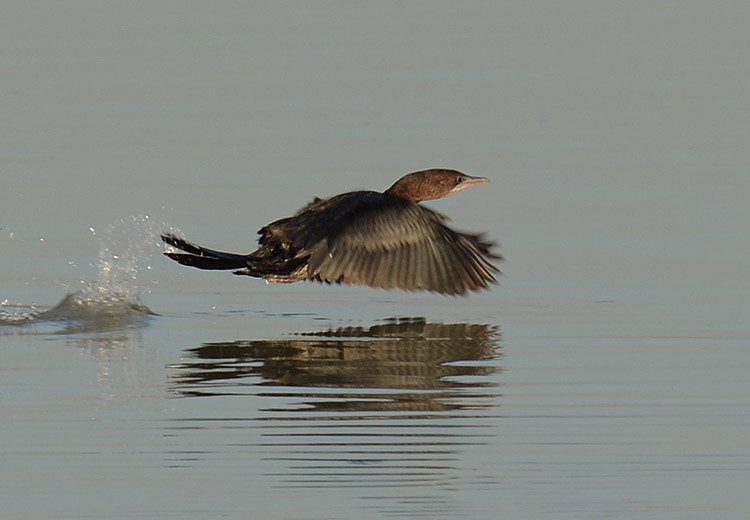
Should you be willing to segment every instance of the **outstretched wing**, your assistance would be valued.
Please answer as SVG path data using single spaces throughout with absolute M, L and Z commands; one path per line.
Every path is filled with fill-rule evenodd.
M 378 288 L 412 290 L 421 289 L 455 295 L 487 287 L 489 283 L 497 283 L 493 274 L 500 271 L 490 263 L 490 259 L 500 257 L 490 253 L 491 243 L 483 242 L 481 236 L 454 231 L 445 225 L 445 216 L 413 202 L 373 193 L 372 198 L 361 198 L 345 212 L 339 212 L 333 222 L 329 220 L 326 232 L 318 235 L 316 240 L 306 242 L 305 247 L 310 253 L 307 277 L 331 283 L 360 284 Z

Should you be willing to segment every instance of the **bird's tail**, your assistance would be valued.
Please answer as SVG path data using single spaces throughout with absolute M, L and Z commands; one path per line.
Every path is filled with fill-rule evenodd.
M 249 259 L 247 255 L 242 255 L 217 251 L 205 248 L 189 242 L 172 234 L 166 233 L 161 235 L 162 241 L 171 246 L 185 252 L 183 253 L 167 252 L 163 253 L 168 257 L 183 265 L 190 266 L 206 270 L 228 270 L 248 267 Z

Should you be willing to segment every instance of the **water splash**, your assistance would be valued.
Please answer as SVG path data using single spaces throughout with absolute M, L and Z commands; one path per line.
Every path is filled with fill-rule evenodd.
M 91 232 L 99 238 L 100 246 L 97 277 L 92 281 L 85 282 L 82 290 L 67 294 L 54 308 L 39 312 L 24 307 L 13 311 L 0 311 L 0 324 L 19 325 L 43 321 L 66 322 L 66 331 L 75 332 L 100 331 L 143 326 L 149 317 L 155 315 L 141 300 L 141 294 L 150 292 L 150 286 L 139 280 L 139 274 L 152 269 L 148 261 L 163 250 L 158 234 L 167 226 L 154 224 L 146 214 L 124 218 L 112 224 L 99 236 L 94 229 L 90 228 Z

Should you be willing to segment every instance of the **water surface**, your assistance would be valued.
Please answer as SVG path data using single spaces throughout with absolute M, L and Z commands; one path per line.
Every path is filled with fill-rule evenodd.
M 659 4 L 489 2 L 410 4 L 252 4 L 118 5 L 85 1 L 62 4 L 10 3 L 0 21 L 2 122 L 0 126 L 0 346 L 0 444 L 2 509 L 9 518 L 677 518 L 748 517 L 750 354 L 750 241 L 749 68 L 748 8 L 743 2 Z M 455 167 L 493 182 L 428 205 L 451 216 L 456 229 L 485 232 L 502 244 L 501 286 L 464 298 L 307 284 L 282 285 L 183 268 L 162 257 L 157 232 L 170 229 L 217 250 L 250 251 L 261 225 L 292 213 L 311 199 L 353 189 L 384 189 L 403 173 L 434 166 Z

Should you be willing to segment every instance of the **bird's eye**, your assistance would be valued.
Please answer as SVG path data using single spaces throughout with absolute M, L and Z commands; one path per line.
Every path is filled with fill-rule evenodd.
M 457 176 L 455 180 L 456 180 L 456 184 L 459 184 L 464 181 L 464 178 L 461 176 Z

